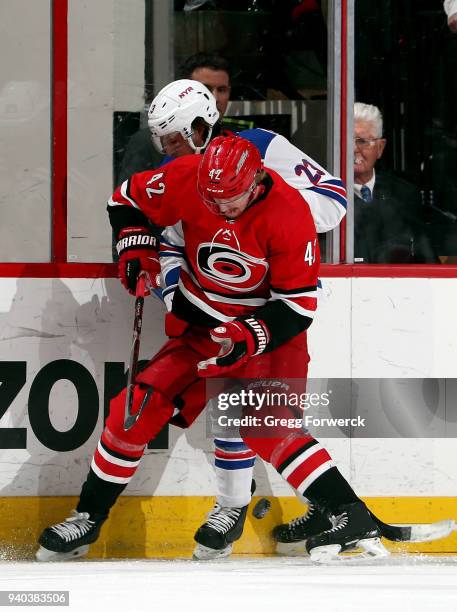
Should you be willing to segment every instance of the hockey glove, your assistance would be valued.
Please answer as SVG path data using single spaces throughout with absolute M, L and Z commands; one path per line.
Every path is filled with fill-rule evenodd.
M 122 230 L 119 235 L 119 240 L 116 247 L 119 255 L 119 262 L 118 266 L 119 276 L 124 287 L 128 290 L 130 294 L 135 295 L 138 276 L 142 270 L 146 272 L 146 286 L 148 290 L 147 295 L 151 291 L 160 287 L 160 267 L 157 250 L 157 240 L 145 227 L 129 227 Z
M 172 312 L 168 312 L 165 317 L 165 333 L 167 337 L 172 338 L 177 338 L 183 335 L 188 328 L 189 327 L 189 323 L 179 318 Z
M 270 334 L 264 322 L 253 317 L 238 319 L 217 327 L 210 332 L 212 340 L 220 344 L 221 348 L 218 355 L 207 360 L 198 363 L 198 372 L 201 377 L 221 376 L 240 367 L 252 357 L 265 351 L 270 339 Z

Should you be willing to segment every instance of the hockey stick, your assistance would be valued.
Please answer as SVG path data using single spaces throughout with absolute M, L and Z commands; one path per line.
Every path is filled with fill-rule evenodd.
M 137 279 L 135 306 L 134 311 L 133 336 L 130 357 L 124 417 L 124 430 L 127 431 L 134 425 L 140 416 L 147 402 L 143 402 L 138 411 L 132 414 L 133 393 L 138 366 L 138 361 L 142 323 L 145 289 L 146 291 L 146 274 L 141 271 Z
M 457 530 L 455 522 L 451 519 L 439 521 L 431 523 L 424 523 L 397 525 L 387 524 L 383 522 L 370 512 L 370 513 L 377 524 L 382 536 L 390 541 L 399 542 L 424 542 L 437 540 L 449 536 L 452 532 Z

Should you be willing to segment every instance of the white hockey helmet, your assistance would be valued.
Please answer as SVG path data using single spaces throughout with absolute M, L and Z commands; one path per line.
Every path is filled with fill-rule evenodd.
M 219 117 L 215 98 L 205 85 L 197 81 L 188 79 L 182 79 L 173 82 L 164 87 L 153 100 L 148 111 L 148 125 L 151 132 L 154 145 L 160 152 L 164 153 L 161 141 L 161 137 L 178 132 L 185 138 L 193 150 L 198 153 L 206 147 L 211 137 L 212 129 Z M 202 118 L 208 129 L 204 143 L 197 147 L 192 140 L 193 122 L 198 118 Z

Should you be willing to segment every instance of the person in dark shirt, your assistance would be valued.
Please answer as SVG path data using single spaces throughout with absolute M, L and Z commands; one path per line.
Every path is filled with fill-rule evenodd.
M 436 263 L 438 260 L 425 229 L 419 189 L 391 172 L 375 171 L 375 164 L 382 156 L 387 141 L 382 136 L 382 116 L 380 110 L 375 106 L 357 102 L 354 107 L 354 259 L 355 263 L 381 263 L 385 264 L 420 263 Z

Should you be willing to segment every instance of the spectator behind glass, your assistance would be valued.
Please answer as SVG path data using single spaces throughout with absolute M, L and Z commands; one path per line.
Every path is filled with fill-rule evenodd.
M 222 120 L 226 112 L 230 97 L 231 86 L 230 81 L 230 69 L 227 61 L 223 58 L 216 55 L 204 53 L 197 53 L 186 60 L 181 66 L 179 70 L 178 78 L 196 80 L 204 84 L 211 92 L 216 100 L 216 105 Z
M 356 263 L 434 263 L 438 261 L 425 230 L 419 188 L 390 172 L 375 170 L 375 164 L 382 157 L 386 144 L 386 139 L 382 137 L 383 123 L 381 112 L 376 106 L 356 102 L 354 109 L 354 239 L 354 259 Z
M 448 24 L 449 28 L 453 33 L 457 33 L 457 0 L 444 0 L 444 9 L 447 15 L 448 19 Z

